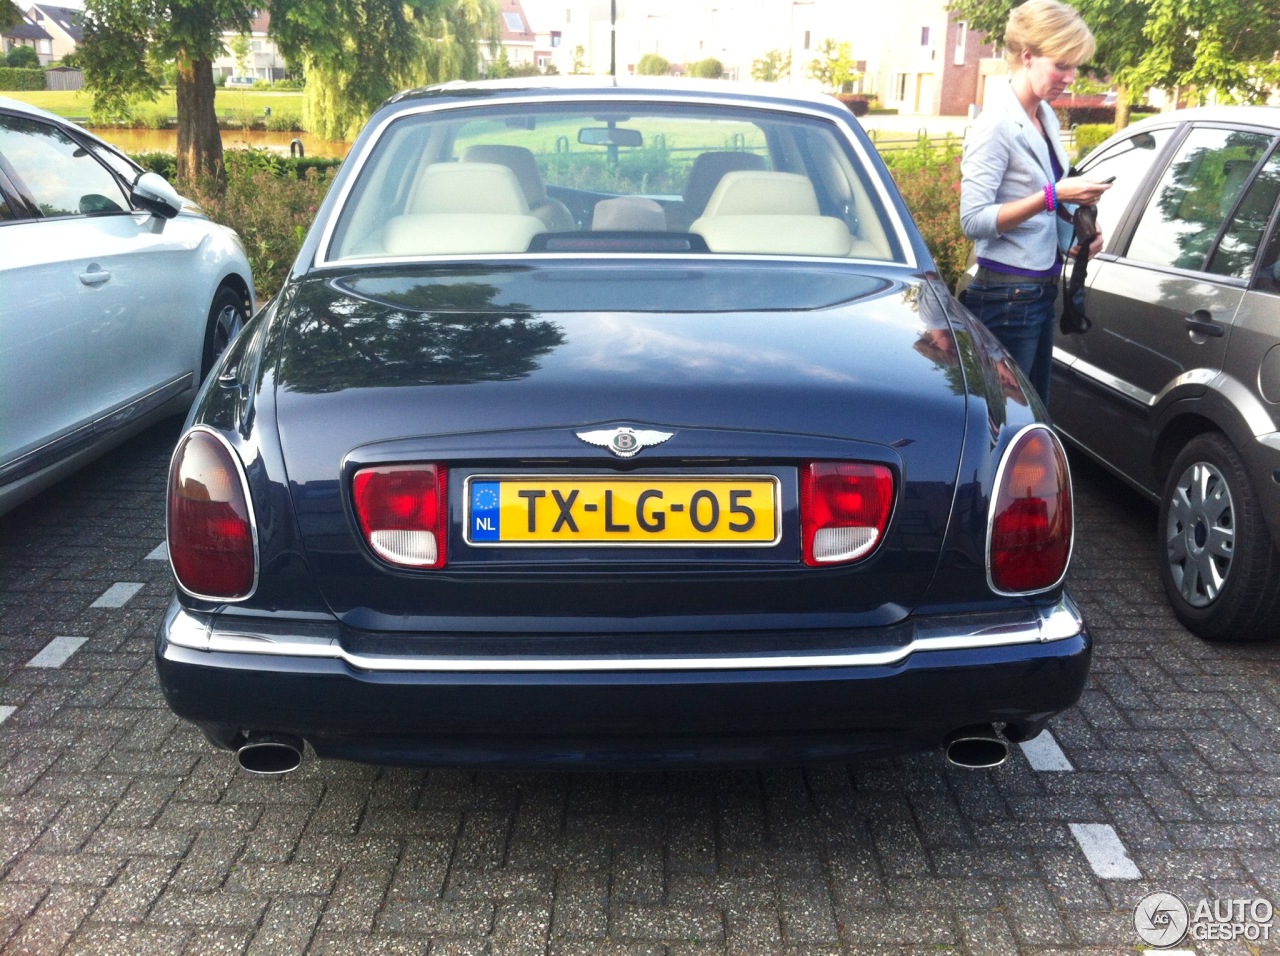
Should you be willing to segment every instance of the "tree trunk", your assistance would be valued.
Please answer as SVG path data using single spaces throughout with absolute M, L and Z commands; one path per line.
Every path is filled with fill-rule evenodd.
M 177 176 L 180 181 L 191 183 L 208 180 L 219 193 L 225 189 L 226 181 L 222 142 L 214 103 L 216 88 L 213 82 L 211 59 L 191 59 L 181 52 L 176 60 L 178 65 L 176 89 L 177 109 Z
M 1129 125 L 1130 117 L 1129 88 L 1127 84 L 1117 84 L 1117 92 L 1115 112 L 1115 128 L 1120 131 Z

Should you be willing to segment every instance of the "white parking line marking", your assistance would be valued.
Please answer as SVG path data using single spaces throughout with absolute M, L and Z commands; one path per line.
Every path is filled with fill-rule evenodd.
M 1022 742 L 1020 746 L 1033 770 L 1047 772 L 1071 771 L 1075 769 L 1052 735 L 1048 730 L 1044 730 L 1035 738 Z
M 85 638 L 61 636 L 55 638 L 27 663 L 26 667 L 47 668 L 59 668 L 86 642 Z
M 115 583 L 92 604 L 91 608 L 119 608 L 129 601 L 144 585 L 140 583 Z
M 1141 872 L 1129 857 L 1126 849 L 1112 826 L 1104 824 L 1073 824 L 1069 827 L 1095 874 L 1104 879 L 1138 880 L 1142 877 Z
M 12 714 L 16 712 L 17 707 L 13 706 L 0 706 L 0 724 L 3 724 Z
M 168 559 L 167 542 L 163 542 L 148 554 L 144 560 L 150 560 L 163 561 Z

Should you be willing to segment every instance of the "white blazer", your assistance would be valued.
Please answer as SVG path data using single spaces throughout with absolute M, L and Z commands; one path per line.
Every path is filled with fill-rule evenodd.
M 1065 177 L 1071 163 L 1060 143 L 1060 125 L 1055 113 L 1045 101 L 1039 104 L 1039 116 L 1049 141 L 1037 131 L 1006 80 L 994 79 L 988 84 L 987 103 L 966 139 L 963 150 L 960 213 L 964 235 L 976 241 L 976 256 L 1028 270 L 1051 270 L 1059 263 L 1057 217 L 1045 211 L 1001 235 L 996 224 L 999 207 L 1006 202 L 1022 199 L 1056 180 L 1049 155 L 1050 142 Z

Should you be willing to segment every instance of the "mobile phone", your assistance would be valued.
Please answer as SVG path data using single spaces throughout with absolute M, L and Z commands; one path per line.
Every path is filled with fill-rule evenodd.
M 1110 184 L 1114 182 L 1117 176 L 1113 175 L 1112 176 L 1096 181 L 1100 184 Z

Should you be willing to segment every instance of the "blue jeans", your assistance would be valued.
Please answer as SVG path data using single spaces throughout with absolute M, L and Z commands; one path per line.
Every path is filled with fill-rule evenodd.
M 974 281 L 961 293 L 960 300 L 998 339 L 1017 364 L 1047 407 L 1050 382 L 1055 323 L 1054 310 L 1058 292 L 1058 282 L 987 283 Z

